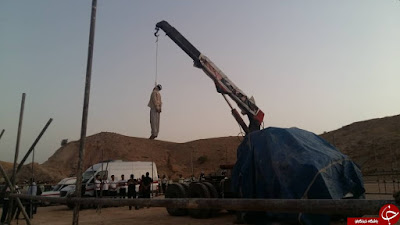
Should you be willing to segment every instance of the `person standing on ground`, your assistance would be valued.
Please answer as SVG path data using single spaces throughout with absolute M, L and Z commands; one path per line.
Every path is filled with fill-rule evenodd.
M 102 196 L 109 196 L 108 192 L 109 188 L 109 182 L 107 176 L 108 175 L 104 175 L 102 182 L 103 183 L 102 188 Z
M 113 175 L 111 175 L 111 181 L 109 183 L 109 196 L 115 198 L 117 195 L 117 181 L 115 180 L 115 176 Z
M 5 221 L 7 216 L 7 214 L 9 210 L 9 201 L 10 189 L 8 186 L 7 189 L 5 191 L 4 200 L 3 205 L 1 218 L 0 222 L 2 225 Z
M 160 120 L 160 116 L 162 104 L 160 92 L 162 89 L 162 87 L 159 83 L 155 88 L 154 86 L 148 105 L 149 108 L 150 106 L 150 117 L 151 131 L 151 135 L 149 139 L 154 139 L 158 136 L 159 130 Z
M 134 175 L 132 174 L 131 173 L 130 178 L 127 183 L 128 185 L 128 199 L 131 198 L 136 198 L 136 185 L 137 183 L 135 178 L 134 180 Z M 132 208 L 132 206 L 129 206 L 129 210 L 133 209 Z M 134 208 L 137 209 L 137 207 Z
M 27 192 L 27 194 L 32 196 L 36 196 L 37 192 L 37 186 L 35 181 L 34 178 L 31 178 L 31 182 Z M 25 210 L 26 210 L 27 215 L 32 219 L 33 217 L 33 212 L 34 212 L 37 210 L 33 208 L 37 206 L 34 206 L 32 200 L 30 200 L 28 205 L 27 205 Z
M 184 179 L 182 175 L 183 174 L 179 174 L 179 178 L 178 182 L 182 184 L 183 182 L 184 184 Z
M 151 190 L 151 185 L 153 181 L 153 179 L 149 177 L 149 172 L 146 172 L 146 177 L 144 177 L 142 183 L 143 181 L 143 192 L 144 198 L 150 198 Z
M 168 178 L 167 180 L 166 175 L 163 175 L 162 182 L 162 192 L 165 194 L 168 181 Z
M 146 176 L 142 175 L 138 182 L 139 184 L 139 196 L 137 197 L 142 198 L 144 198 L 144 185 L 143 180 L 144 182 L 145 177 Z
M 98 173 L 95 177 L 95 182 L 94 180 L 95 185 L 96 197 L 100 197 L 101 187 L 101 183 L 100 176 Z
M 124 177 L 123 173 L 121 176 L 121 180 L 118 183 L 119 188 L 119 192 L 120 198 L 125 198 L 126 196 L 127 182 L 124 178 Z

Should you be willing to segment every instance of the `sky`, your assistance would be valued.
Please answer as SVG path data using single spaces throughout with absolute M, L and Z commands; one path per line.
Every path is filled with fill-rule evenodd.
M 229 0 L 211 1 L 166 1 L 98 0 L 87 136 L 102 132 L 113 132 L 129 136 L 149 138 L 150 132 L 148 101 L 155 81 L 156 61 L 156 47 L 154 33 L 155 23 L 165 19 L 191 42 L 198 50 L 209 58 L 242 90 L 249 96 L 254 96 L 256 103 L 265 112 L 264 127 L 298 127 L 318 134 L 337 129 L 354 122 L 400 114 L 400 0 L 347 0 L 327 1 L 315 0 L 291 1 L 269 0 L 233 1 Z M 59 148 L 62 139 L 78 140 L 80 136 L 90 23 L 91 0 L 52 0 L 22 1 L 2 0 L 0 4 L 0 130 L 6 129 L 0 141 L 0 160 L 13 162 L 22 94 L 26 93 L 19 157 L 20 161 L 49 119 L 54 120 L 35 148 L 35 162 L 43 163 Z M 194 67 L 191 59 L 160 30 L 158 50 L 158 81 L 163 87 L 162 93 L 163 106 L 158 140 L 181 142 L 207 138 L 238 135 L 240 130 L 222 96 L 217 93 L 213 82 L 201 70 Z

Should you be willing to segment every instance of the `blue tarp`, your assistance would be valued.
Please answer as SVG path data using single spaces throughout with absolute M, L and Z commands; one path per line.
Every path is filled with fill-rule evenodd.
M 322 138 L 310 132 L 296 128 L 280 128 L 271 127 L 247 135 L 237 150 L 237 161 L 232 173 L 232 183 L 234 191 L 244 198 L 296 199 L 341 199 L 348 193 L 352 193 L 355 198 L 363 197 L 365 191 L 361 172 L 359 167 L 333 146 Z M 284 218 L 289 218 L 308 225 L 317 225 L 329 224 L 329 217 L 320 215 L 263 213 L 259 219 Z

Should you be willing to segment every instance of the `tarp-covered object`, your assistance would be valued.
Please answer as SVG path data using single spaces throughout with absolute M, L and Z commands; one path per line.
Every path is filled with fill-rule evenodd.
M 244 198 L 296 199 L 340 199 L 351 192 L 355 198 L 363 197 L 365 191 L 360 169 L 346 156 L 329 143 L 320 137 L 310 132 L 296 128 L 280 128 L 270 127 L 247 135 L 237 150 L 237 160 L 232 175 L 232 183 L 234 191 Z M 302 224 L 313 225 L 329 224 L 329 217 L 319 215 L 262 213 L 263 218 L 293 218 Z

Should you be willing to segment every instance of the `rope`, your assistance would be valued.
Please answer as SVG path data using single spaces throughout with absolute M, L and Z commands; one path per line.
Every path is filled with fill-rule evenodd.
M 156 61 L 155 70 L 155 83 L 154 87 L 155 86 L 157 85 L 158 77 L 158 36 L 156 36 L 156 43 L 155 41 L 156 45 L 156 56 L 155 63 Z

